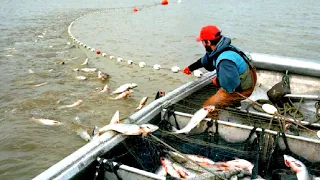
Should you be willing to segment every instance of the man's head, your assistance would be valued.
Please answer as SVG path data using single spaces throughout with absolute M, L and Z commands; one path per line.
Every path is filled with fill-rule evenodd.
M 208 25 L 201 28 L 199 36 L 195 39 L 199 42 L 201 41 L 207 52 L 212 52 L 215 48 L 215 47 L 220 40 L 222 36 L 221 37 L 221 32 L 217 26 L 212 25 Z

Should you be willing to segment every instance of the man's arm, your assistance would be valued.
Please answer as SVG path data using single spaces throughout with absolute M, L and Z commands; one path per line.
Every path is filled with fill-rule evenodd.
M 202 67 L 203 67 L 202 63 L 201 62 L 201 58 L 192 64 L 184 68 L 183 72 L 186 74 L 188 74 L 188 75 L 192 73 L 192 71 L 193 71 Z
M 188 66 L 188 67 L 190 71 L 194 71 L 195 70 L 203 67 L 201 62 L 201 58 L 192 64 Z
M 220 86 L 224 88 L 228 93 L 232 93 L 240 84 L 240 78 L 238 70 L 234 62 L 225 59 L 220 61 L 219 66 L 218 79 Z

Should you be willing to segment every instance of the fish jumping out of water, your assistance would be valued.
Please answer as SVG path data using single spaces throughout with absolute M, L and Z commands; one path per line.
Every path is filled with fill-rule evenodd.
M 189 122 L 183 129 L 179 130 L 177 130 L 173 132 L 171 132 L 175 134 L 184 133 L 188 133 L 202 121 L 208 114 L 209 113 L 215 110 L 215 106 L 206 106 L 208 107 L 204 107 L 199 110 L 194 114 Z
M 112 92 L 112 94 L 117 94 L 122 93 L 127 90 L 130 89 L 132 89 L 138 86 L 137 85 L 136 83 L 128 83 L 126 84 L 125 84 L 121 86 Z
M 52 126 L 53 125 L 54 126 L 63 124 L 60 122 L 55 120 L 45 119 L 39 118 L 39 119 L 32 117 L 31 119 L 41 123 L 45 125 L 49 125 Z
M 143 97 L 141 100 L 139 106 L 135 109 L 139 110 L 145 105 L 148 99 L 148 97 Z
M 69 108 L 77 106 L 81 104 L 82 104 L 83 101 L 81 100 L 77 100 L 76 102 L 70 105 L 63 105 L 57 108 L 60 109 Z
M 300 161 L 288 155 L 284 155 L 284 162 L 286 166 L 291 168 L 296 174 L 298 180 L 309 180 L 311 179 L 309 175 L 308 171 L 305 165 Z
M 110 122 L 110 124 L 103 127 L 99 129 L 99 135 L 100 135 L 105 132 L 112 130 L 120 133 L 126 135 L 147 135 L 148 133 L 156 131 L 159 127 L 155 125 L 151 124 L 143 124 L 139 125 L 135 124 L 124 124 L 120 123 L 117 120 L 118 113 L 116 111 L 116 113 Z

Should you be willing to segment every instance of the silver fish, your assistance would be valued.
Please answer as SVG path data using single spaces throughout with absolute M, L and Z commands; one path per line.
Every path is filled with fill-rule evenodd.
M 113 99 L 117 100 L 120 99 L 125 98 L 134 91 L 130 90 L 132 89 L 129 89 L 125 91 L 120 94 L 116 97 Z
M 38 119 L 33 117 L 31 119 L 39 122 L 45 125 L 51 125 L 49 126 L 55 125 L 53 126 L 59 125 L 63 124 L 62 123 L 58 121 L 54 120 L 46 119 L 41 119 L 43 118 Z
M 84 76 L 77 76 L 76 78 L 80 80 L 86 80 L 88 78 Z
M 107 73 L 103 73 L 103 72 L 99 70 L 98 73 L 98 79 L 100 79 L 104 81 L 105 80 L 109 78 L 109 75 Z
M 108 90 L 108 85 L 106 84 L 103 89 L 104 90 L 99 91 L 102 92 L 107 92 Z
M 309 175 L 308 171 L 305 165 L 300 161 L 288 155 L 284 155 L 284 162 L 286 166 L 291 168 L 296 174 L 298 180 L 311 180 L 310 176 Z
M 145 105 L 148 99 L 148 97 L 143 97 L 140 102 L 138 107 L 135 109 L 139 110 Z
M 91 138 L 87 131 L 82 129 L 79 129 L 77 132 L 78 135 L 83 139 L 88 142 L 92 139 Z
M 81 100 L 77 100 L 76 102 L 70 105 L 64 105 L 57 108 L 60 109 L 61 109 L 74 107 L 79 105 L 82 104 L 83 101 Z
M 124 124 L 118 123 L 120 124 L 110 124 L 99 129 L 99 133 L 100 135 L 104 132 L 112 130 L 120 133 L 126 135 L 139 135 L 144 134 L 142 135 L 147 135 L 147 133 L 152 132 L 158 129 L 158 126 L 157 126 L 150 124 L 144 124 L 140 125 L 134 124 Z
M 177 170 L 174 169 L 173 164 L 170 160 L 164 157 L 162 157 L 161 156 L 160 161 L 162 165 L 165 169 L 168 174 L 172 177 L 180 179 L 180 175 L 177 171 Z
M 210 159 L 203 156 L 191 154 L 184 154 L 182 155 L 186 156 L 190 159 L 200 164 L 204 165 L 208 166 L 206 165 L 212 165 L 216 163 Z M 177 162 L 180 163 L 184 163 L 188 161 L 190 161 L 181 155 L 177 153 L 172 151 L 168 151 L 168 155 L 172 158 Z
M 82 70 L 80 71 L 89 72 L 94 72 L 98 69 L 96 68 L 83 68 L 79 70 Z
M 159 167 L 155 172 L 155 174 L 166 177 L 167 173 L 164 167 L 163 166 L 159 166 Z
M 133 89 L 133 88 L 137 87 L 137 84 L 133 83 L 129 83 L 125 84 L 119 87 L 114 91 L 113 90 L 112 94 L 118 94 L 123 92 L 129 89 Z
M 171 133 L 177 134 L 182 133 L 188 133 L 202 121 L 208 114 L 210 112 L 214 111 L 215 107 L 216 106 L 206 106 L 208 107 L 204 107 L 199 110 L 194 114 L 189 122 L 183 129 L 179 130 L 177 130 Z
M 180 165 L 181 164 L 176 163 L 172 163 L 173 168 L 179 173 L 182 178 L 188 179 L 192 179 L 196 177 L 197 175 L 196 173 L 192 172 L 189 170 Z

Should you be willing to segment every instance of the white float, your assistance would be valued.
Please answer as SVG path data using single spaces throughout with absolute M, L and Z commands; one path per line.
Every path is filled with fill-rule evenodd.
M 161 69 L 161 66 L 159 64 L 155 64 L 153 67 L 153 69 L 157 70 Z
M 172 72 L 176 73 L 180 71 L 180 68 L 178 66 L 174 66 L 171 68 Z
M 139 65 L 139 67 L 143 67 L 142 68 L 146 66 L 146 63 L 144 62 L 140 62 Z
M 123 58 L 119 57 L 117 59 L 118 62 L 122 62 L 123 60 Z

